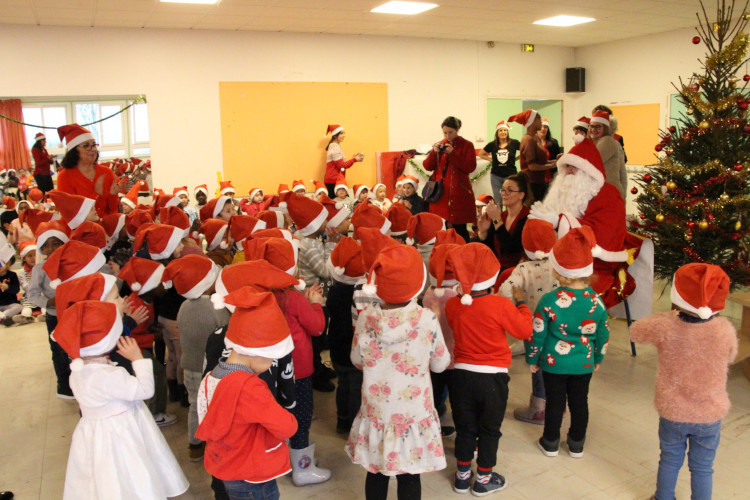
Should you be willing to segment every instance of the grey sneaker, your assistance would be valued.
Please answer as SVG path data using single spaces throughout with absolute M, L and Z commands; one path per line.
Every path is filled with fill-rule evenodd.
M 467 493 L 470 490 L 471 482 L 474 476 L 474 472 L 470 470 L 470 474 L 468 479 L 460 479 L 457 471 L 454 477 L 454 483 L 453 488 L 454 492 L 461 494 Z
M 567 442 L 569 454 L 572 458 L 582 458 L 584 454 L 584 446 L 585 438 L 580 441 L 572 441 L 568 435 Z
M 471 491 L 472 495 L 479 497 L 485 496 L 502 490 L 507 487 L 507 481 L 503 476 L 496 472 L 492 472 L 490 479 L 487 484 L 482 484 L 477 481 L 475 481 Z
M 543 436 L 536 442 L 539 448 L 545 456 L 550 457 L 556 457 L 558 454 L 559 443 L 559 439 L 555 442 L 549 442 L 545 440 Z
M 168 426 L 175 423 L 177 421 L 177 417 L 175 415 L 167 413 L 159 413 L 154 415 L 154 419 L 157 426 L 161 427 Z
M 31 316 L 25 316 L 21 314 L 16 314 L 18 315 L 14 315 L 12 319 L 15 324 L 21 325 L 30 323 L 35 321 L 35 319 Z

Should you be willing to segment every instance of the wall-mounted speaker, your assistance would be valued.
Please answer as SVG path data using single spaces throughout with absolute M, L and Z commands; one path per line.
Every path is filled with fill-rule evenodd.
M 566 68 L 566 92 L 585 92 L 585 68 L 579 67 L 573 68 Z

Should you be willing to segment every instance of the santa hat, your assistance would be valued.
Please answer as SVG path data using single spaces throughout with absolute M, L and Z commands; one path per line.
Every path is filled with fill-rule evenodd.
M 181 207 L 173 206 L 167 206 L 160 209 L 159 214 L 159 219 L 161 224 L 169 225 L 180 229 L 183 233 L 183 239 L 189 235 L 190 225 L 190 221 L 188 216 Z
M 94 208 L 96 201 L 93 199 L 84 197 L 79 195 L 71 194 L 57 190 L 51 190 L 48 195 L 54 203 L 63 220 L 67 223 L 70 228 L 74 229 L 79 226 L 82 222 L 86 220 L 90 212 Z
M 231 198 L 227 196 L 223 196 L 209 200 L 200 210 L 200 218 L 202 222 L 212 218 L 217 218 L 225 206 L 227 202 L 231 202 Z
M 389 233 L 392 236 L 398 236 L 405 235 L 407 231 L 408 223 L 412 216 L 411 212 L 401 203 L 393 203 L 386 213 L 386 218 L 390 221 L 391 225 Z
M 397 178 L 395 185 L 396 189 L 397 188 L 402 185 L 406 176 L 403 174 Z
M 16 251 L 14 247 L 7 240 L 4 234 L 0 233 L 0 266 L 3 266 L 9 262 L 15 255 Z
M 376 183 L 372 188 L 370 192 L 369 197 L 374 199 L 376 191 L 381 187 L 386 188 L 385 184 L 381 183 Z
M 165 194 L 165 193 L 162 189 L 158 188 L 153 188 L 153 196 L 154 198 L 158 198 L 160 196 L 164 196 Z
M 412 246 L 415 242 L 419 245 L 425 245 L 434 243 L 437 232 L 446 229 L 445 224 L 445 220 L 441 217 L 435 214 L 427 212 L 423 212 L 415 215 L 409 221 L 407 231 L 407 238 L 406 243 Z
M 70 238 L 70 229 L 65 222 L 58 220 L 52 220 L 40 223 L 35 232 L 37 247 L 41 250 L 49 238 L 54 237 L 60 240 L 64 244 L 68 242 Z
M 362 184 L 355 184 L 353 187 L 355 200 L 357 200 L 362 191 L 370 189 L 366 185 Z
M 187 186 L 180 186 L 182 187 L 177 187 L 173 188 L 173 196 L 179 197 L 181 195 L 189 196 L 188 189 L 187 191 Z
M 549 129 L 549 120 L 546 118 L 541 118 L 541 123 L 543 126 L 547 126 Z
M 288 325 L 284 315 L 280 309 L 273 294 L 269 292 L 263 292 L 253 287 L 244 287 L 233 292 L 226 297 L 226 302 L 237 308 L 230 318 L 225 337 L 225 346 L 241 355 L 254 356 L 270 359 L 278 359 L 284 357 L 292 351 L 294 346 Z
M 99 224 L 89 221 L 85 221 L 70 233 L 70 240 L 80 241 L 91 245 L 99 249 L 103 252 L 107 247 L 108 239 L 104 228 Z
M 316 197 L 320 194 L 327 194 L 328 190 L 324 182 L 316 180 L 311 179 L 312 184 L 313 182 L 314 188 L 314 193 Z
M 19 223 L 22 225 L 27 224 L 34 234 L 38 226 L 43 222 L 51 221 L 55 217 L 55 213 L 45 211 L 40 209 L 31 208 L 23 211 L 19 214 Z M 56 218 L 59 219 L 59 214 Z
M 321 203 L 295 193 L 289 193 L 289 195 L 281 205 L 285 204 L 291 218 L 296 226 L 299 233 L 304 236 L 309 236 L 317 232 L 327 220 L 328 212 Z
M 228 228 L 232 237 L 235 242 L 237 249 L 241 249 L 241 242 L 249 237 L 254 231 L 265 229 L 266 227 L 266 223 L 258 218 L 248 215 L 235 215 L 230 218 Z
M 52 253 L 43 264 L 43 268 L 50 280 L 50 287 L 55 289 L 63 282 L 97 272 L 106 264 L 106 259 L 99 249 L 89 244 L 74 240 L 70 240 Z
M 281 194 L 290 192 L 290 190 L 287 184 L 283 184 L 283 183 L 279 185 L 277 192 L 278 195 L 282 195 Z
M 511 127 L 510 127 L 506 121 L 502 121 L 502 120 L 498 122 L 496 126 L 496 131 L 502 128 L 507 129 L 505 130 L 510 130 Z
M 481 291 L 492 287 L 496 282 L 500 269 L 500 264 L 493 252 L 486 245 L 479 243 L 470 243 L 450 250 L 447 255 L 448 264 L 453 267 L 455 277 L 460 283 L 463 295 L 461 299 L 461 304 L 470 305 L 474 301 L 469 291 Z
M 104 230 L 108 240 L 107 249 L 110 249 L 112 245 L 119 237 L 121 231 L 125 224 L 126 215 L 118 213 L 114 213 L 104 216 L 99 223 L 100 223 Z
M 135 209 L 138 203 L 138 198 L 140 191 L 140 186 L 137 182 L 120 200 L 121 202 L 128 206 L 132 209 Z
M 255 188 L 250 189 L 249 193 L 249 197 L 251 201 L 255 196 L 256 194 L 261 193 L 262 193 L 262 189 L 257 187 Z
M 38 142 L 38 141 L 46 139 L 46 135 L 40 132 L 36 134 L 34 138 L 34 142 Z
M 481 194 L 475 201 L 475 205 L 478 207 L 483 207 L 488 205 L 490 201 L 494 201 L 494 197 L 488 194 Z
M 21 259 L 22 259 L 31 252 L 35 252 L 37 248 L 34 240 L 28 240 L 20 243 L 19 246 L 19 255 Z
M 65 125 L 57 128 L 58 134 L 61 141 L 64 139 L 68 150 L 69 150 L 89 140 L 95 140 L 95 138 L 91 132 L 76 123 Z
M 206 241 L 208 251 L 212 251 L 218 247 L 225 249 L 229 247 L 225 239 L 225 237 L 228 226 L 228 222 L 220 219 L 211 218 L 202 223 L 199 229 L 200 233 L 204 234 Z
M 268 229 L 258 230 L 251 234 L 250 239 L 273 238 L 281 238 L 286 240 L 296 246 L 298 245 L 299 241 L 292 233 L 290 230 L 282 228 L 270 228 Z
M 44 193 L 39 189 L 35 187 L 34 187 L 29 190 L 27 197 L 28 196 L 29 200 L 35 203 L 40 203 L 44 197 Z
M 347 190 L 347 195 L 348 193 L 348 185 L 347 187 L 345 176 L 341 173 L 339 173 L 337 177 L 334 189 L 334 193 L 336 193 L 339 189 L 343 189 Z
M 148 224 L 153 223 L 154 219 L 150 212 L 148 210 L 136 209 L 125 215 L 125 220 L 124 224 L 129 238 L 134 239 L 138 229 L 142 226 Z
M 164 224 L 152 224 L 145 227 L 140 228 L 136 235 L 133 247 L 134 254 L 142 247 L 144 242 L 146 242 L 149 255 L 153 260 L 161 260 L 166 259 L 172 256 L 184 237 L 184 230 L 176 227 Z
M 229 193 L 233 193 L 233 195 L 236 191 L 234 187 L 231 183 L 231 181 L 220 181 L 220 194 L 222 195 L 226 195 Z
M 215 281 L 215 290 L 210 299 L 215 309 L 221 309 L 225 307 L 234 313 L 233 307 L 228 307 L 225 301 L 225 297 L 232 292 L 246 286 L 254 286 L 266 291 L 286 289 L 293 286 L 298 290 L 304 290 L 306 284 L 301 280 L 299 280 L 285 272 L 266 260 L 260 259 L 241 262 L 222 268 Z
M 194 195 L 196 195 L 200 192 L 204 193 L 205 196 L 208 197 L 208 192 L 207 185 L 205 184 L 201 184 L 203 185 L 196 186 L 194 190 Z
M 318 200 L 326 209 L 328 213 L 327 217 L 328 225 L 332 227 L 336 227 L 342 223 L 345 220 L 351 216 L 351 212 L 347 206 L 342 203 L 331 200 L 326 194 L 322 194 Z
M 354 285 L 365 273 L 362 261 L 362 249 L 359 243 L 352 238 L 344 235 L 332 251 L 326 263 L 326 266 L 334 280 L 347 284 Z
M 705 263 L 691 263 L 681 266 L 675 273 L 671 290 L 670 297 L 673 304 L 685 310 L 693 313 L 702 319 L 707 319 L 724 309 L 726 299 L 730 290 L 730 278 L 719 266 Z
M 528 109 L 520 113 L 514 115 L 508 118 L 508 122 L 513 122 L 518 123 L 522 125 L 527 128 L 532 125 L 538 115 L 537 111 L 532 109 Z
M 306 192 L 306 187 L 303 181 L 304 180 L 294 180 L 292 184 L 292 192 L 305 194 L 304 193 Z
M 112 303 L 92 300 L 86 300 L 72 305 L 60 319 L 54 331 L 50 336 L 68 355 L 72 360 L 70 367 L 72 372 L 82 371 L 84 365 L 82 357 L 100 356 L 108 353 L 114 349 L 122 333 L 123 327 L 121 317 L 116 305 Z
M 592 118 L 590 119 L 590 123 L 599 123 L 604 125 L 610 128 L 610 113 L 602 110 L 594 111 Z
M 286 203 L 282 208 L 280 205 L 282 201 L 280 195 L 272 195 L 267 198 L 262 204 L 262 208 L 273 211 L 284 213 L 288 213 L 286 207 Z M 290 191 L 286 191 L 282 196 L 286 197 L 289 192 Z
M 445 288 L 449 288 L 458 284 L 452 263 L 448 261 L 447 257 L 449 252 L 463 245 L 457 244 L 447 243 L 434 246 L 430 255 L 428 263 L 428 269 L 432 285 L 436 287 L 434 294 L 439 297 L 444 296 Z
M 87 300 L 103 301 L 117 285 L 117 276 L 97 272 L 92 274 L 71 280 L 61 284 L 55 291 L 55 307 L 58 318 L 61 318 L 66 310 L 75 303 Z
M 435 246 L 446 244 L 450 244 L 465 245 L 466 241 L 458 234 L 454 228 L 451 228 L 443 230 L 437 232 L 435 238 Z
M 164 288 L 167 289 L 173 286 L 178 293 L 187 299 L 197 299 L 207 290 L 213 285 L 219 275 L 220 269 L 211 259 L 200 255 L 190 254 L 171 261 L 166 267 L 161 278 Z
M 363 286 L 363 292 L 368 295 L 375 295 L 388 304 L 397 304 L 409 302 L 417 297 L 424 288 L 427 279 L 427 275 L 422 257 L 416 248 L 404 245 L 399 245 L 382 249 L 369 271 L 367 284 Z
M 572 229 L 555 243 L 549 256 L 550 262 L 555 271 L 562 276 L 573 279 L 578 278 L 584 278 L 593 275 L 593 259 L 592 250 L 596 244 L 596 239 L 590 227 L 586 226 Z
M 264 222 L 266 228 L 285 228 L 285 221 L 283 213 L 279 211 L 269 210 L 263 210 L 257 214 L 257 218 Z
M 153 215 L 155 219 L 161 208 L 173 206 L 176 207 L 180 207 L 182 203 L 178 196 L 172 195 L 159 195 L 156 199 L 153 205 Z
M 548 256 L 557 240 L 557 236 L 554 227 L 550 222 L 540 219 L 527 219 L 522 232 L 522 244 L 525 252 L 529 259 L 534 260 L 540 260 Z
M 246 240 L 242 242 L 242 247 L 244 251 L 246 261 L 257 260 L 265 260 L 279 269 L 291 276 L 296 274 L 297 266 L 298 250 L 294 243 L 284 238 L 270 237 L 272 238 L 254 238 L 250 240 Z M 305 285 L 300 285 L 303 289 Z
M 3 205 L 6 209 L 11 210 L 15 210 L 16 206 L 16 202 L 15 199 L 9 196 L 6 196 L 2 198 Z
M 417 178 L 413 176 L 409 175 L 405 175 L 402 180 L 402 185 L 405 184 L 411 184 L 414 186 L 415 190 L 418 188 L 419 182 Z
M 132 291 L 136 292 L 140 296 L 158 287 L 161 282 L 165 267 L 161 264 L 152 260 L 133 256 L 129 259 L 119 272 L 118 277 L 126 282 Z
M 399 245 L 393 238 L 385 235 L 377 229 L 364 227 L 355 233 L 360 242 L 362 250 L 361 252 L 363 264 L 363 269 L 366 271 L 371 268 L 381 250 L 389 247 Z
M 335 124 L 328 124 L 326 132 L 326 136 L 330 135 L 334 136 L 338 134 L 344 130 L 342 125 Z
M 576 145 L 572 147 L 568 153 L 562 155 L 557 161 L 558 175 L 565 175 L 565 167 L 568 165 L 574 166 L 595 180 L 598 188 L 601 188 L 606 180 L 606 175 L 604 165 L 600 154 L 593 141 L 587 137 L 580 135 L 575 135 L 574 138 Z
M 591 120 L 591 119 L 585 116 L 581 116 L 576 122 L 574 126 L 574 128 L 582 128 L 588 131 Z
M 381 209 L 370 203 L 367 199 L 365 202 L 358 205 L 355 209 L 351 219 L 352 224 L 354 228 L 355 235 L 358 239 L 357 232 L 363 228 L 373 228 L 377 229 L 386 235 L 388 235 L 392 224 L 390 220 L 384 216 Z

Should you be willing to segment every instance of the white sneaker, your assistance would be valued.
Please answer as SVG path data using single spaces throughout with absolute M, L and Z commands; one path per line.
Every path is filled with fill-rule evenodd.
M 167 413 L 159 413 L 154 416 L 154 420 L 156 424 L 160 427 L 168 426 L 175 423 L 177 420 L 177 416 Z

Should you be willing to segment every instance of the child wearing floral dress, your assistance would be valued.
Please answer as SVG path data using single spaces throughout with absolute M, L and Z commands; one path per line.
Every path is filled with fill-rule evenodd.
M 418 251 L 412 247 L 398 245 L 383 249 L 370 270 L 365 292 L 379 297 L 384 303 L 369 304 L 358 317 L 351 353 L 352 364 L 363 369 L 362 406 L 353 423 L 345 450 L 353 462 L 361 465 L 368 471 L 365 486 L 366 499 L 386 499 L 389 476 L 398 478 L 398 499 L 420 500 L 421 496 L 420 474 L 444 469 L 446 465 L 438 417 L 433 403 L 430 371 L 440 372 L 448 366 L 450 358 L 435 314 L 414 302 L 425 285 L 427 274 Z

